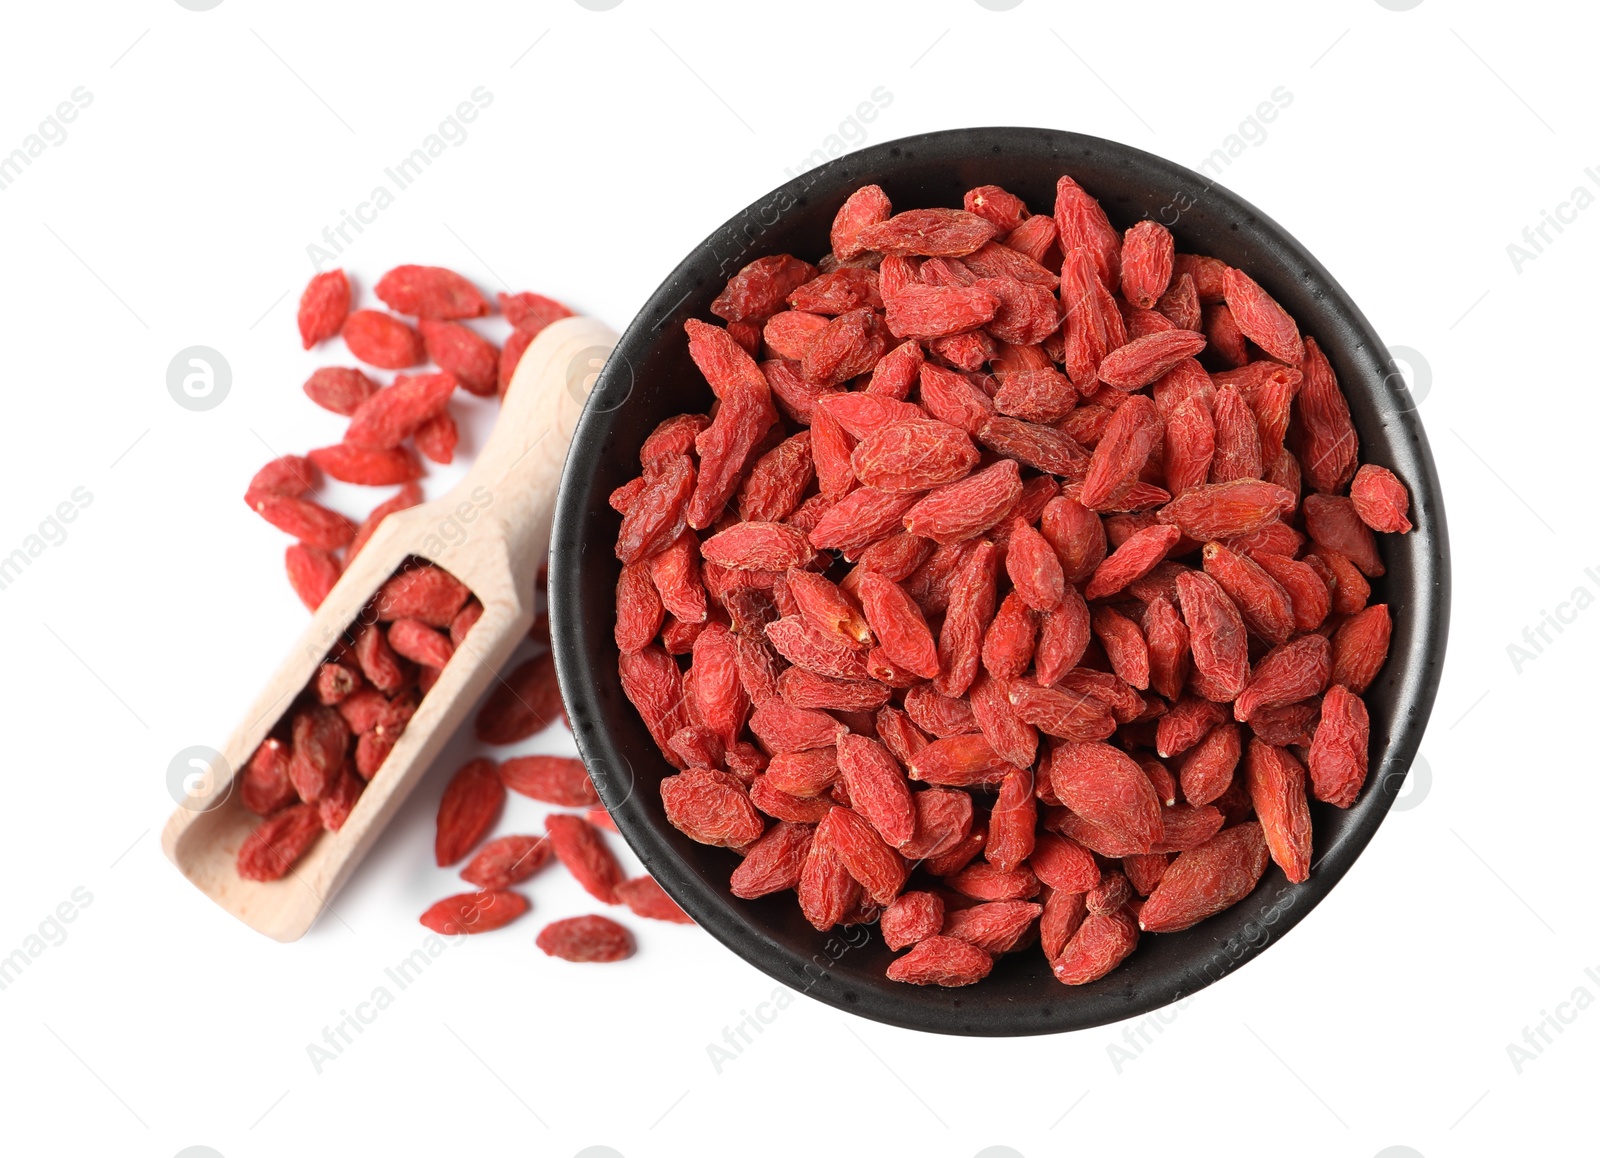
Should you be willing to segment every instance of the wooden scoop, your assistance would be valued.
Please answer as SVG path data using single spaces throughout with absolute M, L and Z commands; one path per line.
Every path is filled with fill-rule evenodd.
M 607 327 L 591 319 L 572 316 L 549 325 L 527 348 L 509 385 L 496 426 L 472 469 L 446 497 L 387 516 L 336 584 L 299 640 L 222 749 L 222 758 L 169 819 L 161 841 L 166 854 L 196 886 L 245 924 L 282 942 L 303 936 L 372 844 L 532 625 L 536 567 L 548 541 L 553 508 L 572 432 L 599 370 L 617 339 Z M 239 878 L 234 863 L 240 844 L 261 819 L 245 809 L 231 781 L 318 670 L 325 654 L 402 562 L 413 555 L 429 559 L 466 584 L 482 603 L 485 611 L 447 664 L 338 833 L 325 833 L 281 881 L 259 882 Z

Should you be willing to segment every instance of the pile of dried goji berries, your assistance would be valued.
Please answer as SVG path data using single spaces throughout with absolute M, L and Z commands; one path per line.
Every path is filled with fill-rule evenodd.
M 306 380 L 304 392 L 321 407 L 351 418 L 343 440 L 335 445 L 273 460 L 253 478 L 245 496 L 249 507 L 297 539 L 284 559 L 291 585 L 308 608 L 316 609 L 384 516 L 421 502 L 422 457 L 443 464 L 453 459 L 458 433 L 448 405 L 457 387 L 486 398 L 503 394 L 527 345 L 547 324 L 572 313 L 557 301 L 532 293 L 498 296 L 501 310 L 514 329 L 500 349 L 464 322 L 490 314 L 490 304 L 466 278 L 439 267 L 400 266 L 379 280 L 374 292 L 394 313 L 350 309 L 351 283 L 338 269 L 313 278 L 300 301 L 298 322 L 305 349 L 341 334 L 351 354 L 368 366 L 403 372 L 432 361 L 437 371 L 398 374 L 382 387 L 359 368 L 323 366 Z M 276 880 L 287 874 L 324 831 L 338 831 L 442 670 L 465 640 L 484 608 L 463 583 L 425 559 L 402 564 L 330 649 L 317 673 L 238 776 L 242 804 L 264 818 L 240 848 L 236 867 L 247 880 Z M 439 866 L 453 865 L 478 849 L 461 874 L 476 890 L 439 901 L 424 914 L 421 923 L 440 933 L 477 933 L 500 927 L 528 910 L 528 901 L 511 889 L 556 856 L 594 897 L 649 918 L 688 921 L 650 877 L 628 880 L 597 827 L 611 826 L 580 760 L 543 755 L 472 760 L 454 775 L 440 804 L 435 853 Z M 480 710 L 474 732 L 484 744 L 505 745 L 524 740 L 564 714 L 548 650 L 505 674 Z M 576 961 L 613 961 L 633 952 L 629 930 L 601 916 L 554 921 L 537 938 L 545 952 Z M 401 486 L 359 525 L 308 497 L 323 474 L 350 484 Z M 508 789 L 545 803 L 591 810 L 588 816 L 551 814 L 543 836 L 509 835 L 485 843 L 502 810 Z M 548 649 L 548 626 L 542 616 L 530 634 Z
M 1131 953 L 1141 933 L 1183 930 L 1243 899 L 1275 861 L 1292 882 L 1307 879 L 1312 859 L 1309 797 L 1348 808 L 1367 778 L 1369 722 L 1361 697 L 1388 655 L 1388 607 L 1368 604 L 1369 580 L 1385 571 L 1372 531 L 1409 531 L 1406 488 L 1385 468 L 1361 465 L 1349 410 L 1325 354 L 1248 274 L 1207 256 L 1177 253 L 1170 232 L 1149 219 L 1120 234 L 1088 192 L 1062 176 L 1050 216 L 995 185 L 970 190 L 961 209 L 893 210 L 880 187 L 860 188 L 841 207 L 818 265 L 787 255 L 760 258 L 736 274 L 710 308 L 726 325 L 687 322 L 689 351 L 717 399 L 710 412 L 668 418 L 642 444 L 642 475 L 611 495 L 620 517 L 616 636 L 622 685 L 676 774 L 661 781 L 665 817 L 688 836 L 740 855 L 729 886 L 742 899 L 792 889 L 814 927 L 879 921 L 897 981 L 964 986 L 987 976 L 995 956 L 1040 943 L 1059 981 L 1074 985 L 1101 978 Z

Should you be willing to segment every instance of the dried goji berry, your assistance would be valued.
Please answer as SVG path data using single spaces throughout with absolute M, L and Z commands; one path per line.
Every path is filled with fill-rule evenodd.
M 1261 824 L 1247 821 L 1224 830 L 1201 846 L 1181 854 L 1168 867 L 1159 884 L 1139 912 L 1139 927 L 1149 932 L 1172 932 L 1182 930 L 1239 902 L 1256 887 L 1270 858 Z
M 1301 364 L 1302 384 L 1296 399 L 1291 440 L 1308 479 L 1318 492 L 1335 493 L 1351 480 L 1357 468 L 1358 440 L 1346 400 L 1339 387 L 1331 366 L 1317 342 L 1309 337 L 1305 339 L 1305 358 Z
M 634 948 L 633 938 L 625 927 L 603 916 L 586 915 L 556 921 L 546 926 L 535 939 L 536 945 L 547 955 L 578 963 L 606 963 L 622 960 L 632 955 Z
M 941 209 L 915 209 L 901 212 L 881 222 L 864 226 L 855 232 L 855 243 L 864 249 L 890 255 L 959 257 L 972 252 L 991 239 L 998 230 L 993 223 L 965 210 Z
M 1173 274 L 1174 242 L 1168 228 L 1153 220 L 1147 219 L 1139 222 L 1127 231 L 1122 241 L 1120 282 L 1123 295 L 1131 304 L 1144 309 L 1152 308 L 1166 291 Z
M 1307 757 L 1307 765 L 1313 793 L 1318 799 L 1346 809 L 1353 804 L 1366 780 L 1370 731 L 1368 712 L 1360 696 L 1336 683 L 1329 688 L 1321 703 L 1321 713 Z
M 446 268 L 415 265 L 402 265 L 389 270 L 374 287 L 375 295 L 397 313 L 413 317 L 449 320 L 482 316 L 489 313 L 489 306 L 477 289 L 466 279 Z
M 368 486 L 381 486 L 403 484 L 420 477 L 422 469 L 415 456 L 408 448 L 398 446 L 377 450 L 341 443 L 309 451 L 308 456 L 323 472 L 339 481 Z
M 816 276 L 817 268 L 785 253 L 757 259 L 739 270 L 709 307 L 710 312 L 728 321 L 760 321 L 783 309 L 785 301 L 793 291 Z
M 498 772 L 501 780 L 507 788 L 536 800 L 567 807 L 592 807 L 599 804 L 599 798 L 581 760 L 571 757 L 551 755 L 528 755 L 509 759 L 500 764 Z
M 1084 818 L 1147 850 L 1162 836 L 1160 803 L 1143 770 L 1125 753 L 1102 742 L 1074 742 L 1058 745 L 1051 754 L 1050 777 L 1057 798 Z
M 1124 960 L 1137 946 L 1139 927 L 1127 908 L 1108 913 L 1087 915 L 1052 963 L 1052 971 L 1057 980 L 1069 985 L 1087 984 L 1104 976 Z
M 666 816 L 673 826 L 700 843 L 730 847 L 738 847 L 749 844 L 761 835 L 765 826 L 742 784 L 729 774 L 709 769 L 691 769 L 661 782 L 660 790 Z
M 1302 636 L 1272 649 L 1256 664 L 1246 684 L 1234 702 L 1234 716 L 1241 722 L 1247 722 L 1261 709 L 1285 706 L 1321 693 L 1327 685 L 1331 671 L 1332 650 L 1328 639 L 1314 633 Z
M 620 865 L 607 846 L 601 833 L 584 819 L 576 815 L 551 813 L 545 820 L 547 838 L 555 855 L 588 893 L 606 903 L 617 903 L 616 888 L 625 878 Z
M 548 862 L 552 854 L 550 842 L 544 837 L 512 835 L 499 838 L 486 844 L 462 870 L 460 876 L 484 891 L 505 889 L 527 878 Z
M 350 284 L 342 268 L 316 274 L 305 288 L 300 299 L 297 314 L 297 322 L 304 349 L 309 349 L 318 343 L 338 334 L 349 311 L 350 299 Z
M 317 808 L 312 804 L 300 804 L 280 810 L 256 826 L 242 844 L 236 858 L 237 873 L 242 879 L 257 881 L 280 880 L 306 852 L 324 830 Z
M 1304 881 L 1310 873 L 1312 835 L 1304 766 L 1288 751 L 1254 739 L 1250 743 L 1246 761 L 1247 784 L 1251 802 L 1259 819 L 1270 855 L 1292 884 Z
M 880 917 L 880 929 L 886 946 L 894 952 L 939 934 L 943 926 L 945 906 L 942 898 L 937 893 L 919 891 L 903 893 L 884 909 Z
M 1341 685 L 1358 694 L 1366 690 L 1387 658 L 1393 628 L 1387 604 L 1375 604 L 1360 611 L 1341 624 L 1332 637 L 1330 683 Z
M 434 903 L 419 919 L 421 924 L 438 934 L 446 936 L 482 933 L 503 927 L 527 911 L 530 903 L 521 895 L 501 889 L 487 889 L 479 892 L 459 894 Z
M 289 775 L 290 750 L 281 740 L 270 737 L 261 743 L 239 775 L 242 802 L 248 810 L 262 816 L 267 816 L 292 803 L 298 798 Z
M 1319 548 L 1335 551 L 1347 558 L 1368 578 L 1377 578 L 1386 572 L 1371 529 L 1361 519 L 1351 498 L 1312 493 L 1306 497 L 1303 504 L 1306 531 Z
M 405 369 L 425 360 L 425 351 L 421 337 L 417 332 L 393 316 L 375 310 L 358 310 L 349 314 L 340 331 L 350 351 L 361 361 L 385 369 Z
M 1227 305 L 1240 331 L 1274 358 L 1289 365 L 1298 365 L 1302 359 L 1304 351 L 1298 328 L 1289 314 L 1252 279 L 1240 270 L 1230 267 L 1224 273 L 1224 294 Z
M 306 546 L 303 542 L 287 547 L 285 554 L 285 567 L 291 587 L 309 610 L 316 610 L 337 581 L 342 570 L 338 558 L 329 551 Z
M 1177 591 L 1183 619 L 1190 632 L 1190 646 L 1197 682 L 1192 686 L 1201 696 L 1219 702 L 1230 702 L 1242 692 L 1249 677 L 1248 648 L 1245 625 L 1236 607 L 1214 579 L 1201 573 L 1185 572 L 1177 577 Z
M 441 800 L 438 812 L 435 848 L 437 865 L 444 866 L 458 862 L 485 836 L 498 817 L 505 799 L 505 789 L 500 780 L 493 760 L 480 757 L 462 766 L 452 778 Z
M 480 709 L 475 722 L 475 735 L 481 742 L 499 745 L 514 743 L 541 730 L 556 718 L 561 709 L 560 692 L 555 677 L 552 657 L 547 653 L 521 664 L 500 678 Z M 645 649 L 640 652 L 621 656 L 624 688 L 632 694 L 627 673 L 630 659 L 648 655 L 651 649 Z
M 499 293 L 498 300 L 501 311 L 517 331 L 533 336 L 553 322 L 572 315 L 572 310 L 560 302 L 540 294 L 529 292 L 520 292 L 515 294 Z
M 1358 469 L 1351 484 L 1350 499 L 1360 519 L 1375 531 L 1404 534 L 1412 529 L 1412 523 L 1407 516 L 1409 497 L 1404 485 L 1389 469 L 1366 463 Z
M 322 367 L 312 373 L 303 386 L 304 393 L 320 406 L 334 413 L 350 416 L 378 387 L 358 369 L 342 367 Z
M 666 893 L 655 879 L 649 876 L 642 876 L 624 881 L 616 886 L 616 894 L 619 900 L 638 916 L 680 924 L 693 924 L 693 920 Z
M 1063 253 L 1084 246 L 1094 260 L 1096 273 L 1103 284 L 1109 287 L 1120 283 L 1121 237 L 1111 226 L 1103 209 L 1097 201 L 1069 176 L 1063 175 L 1057 182 L 1054 217 L 1058 237 Z
M 890 964 L 887 971 L 889 979 L 914 984 L 958 987 L 976 983 L 989 974 L 994 963 L 990 953 L 969 942 L 952 936 L 935 935 L 922 939 L 908 952 Z
M 499 351 L 483 337 L 461 323 L 422 318 L 418 325 L 428 357 L 444 371 L 454 376 L 463 388 L 476 395 L 488 397 L 497 393 Z

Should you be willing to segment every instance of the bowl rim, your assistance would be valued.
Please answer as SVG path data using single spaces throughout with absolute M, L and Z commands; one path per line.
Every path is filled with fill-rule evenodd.
M 1433 705 L 1447 641 L 1450 598 L 1448 534 L 1436 467 L 1410 392 L 1372 326 L 1333 276 L 1284 227 L 1218 183 L 1173 162 L 1119 142 L 1056 129 L 994 126 L 922 133 L 869 146 L 805 171 L 737 213 L 694 248 L 654 291 L 619 340 L 577 424 L 564 468 L 552 526 L 549 603 L 555 666 L 578 749 L 622 835 L 649 871 L 700 926 L 770 978 L 838 1009 L 903 1028 L 975 1036 L 1013 1036 L 1086 1029 L 1150 1012 L 1194 993 L 1262 954 L 1328 895 L 1369 843 L 1403 786 Z M 1072 156 L 1098 156 L 1122 168 L 1148 172 L 1173 190 L 1173 203 L 1202 196 L 1232 219 L 1232 230 L 1253 230 L 1274 270 L 1249 270 L 1267 288 L 1294 278 L 1306 283 L 1328 322 L 1312 332 L 1346 331 L 1355 341 L 1324 348 L 1336 366 L 1365 450 L 1376 435 L 1356 411 L 1381 413 L 1385 459 L 1411 485 L 1415 566 L 1411 586 L 1387 598 L 1410 597 L 1410 667 L 1401 674 L 1388 743 L 1373 763 L 1352 823 L 1318 858 L 1308 881 L 1289 886 L 1273 866 L 1248 899 L 1196 928 L 1233 918 L 1205 952 L 1152 984 L 1119 984 L 1117 971 L 1089 986 L 1055 991 L 1036 1008 L 963 1009 L 963 991 L 904 985 L 856 991 L 821 962 L 790 949 L 740 912 L 725 883 L 707 879 L 673 849 L 633 789 L 633 770 L 604 727 L 595 679 L 616 677 L 592 666 L 583 637 L 585 614 L 612 615 L 611 591 L 596 594 L 596 613 L 577 577 L 585 550 L 610 548 L 585 539 L 587 481 L 607 447 L 612 416 L 633 390 L 633 353 L 650 349 L 677 308 L 710 278 L 723 278 L 767 251 L 751 221 L 770 224 L 823 191 L 845 193 L 906 159 L 944 152 L 952 162 L 1001 151 L 1030 154 L 1072 173 Z M 872 926 L 833 929 L 831 937 L 848 942 L 855 932 Z

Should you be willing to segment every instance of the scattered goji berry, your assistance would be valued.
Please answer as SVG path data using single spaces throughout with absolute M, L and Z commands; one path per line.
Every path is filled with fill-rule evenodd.
M 478 892 L 458 894 L 435 903 L 419 919 L 421 924 L 438 934 L 448 936 L 487 932 L 503 927 L 527 911 L 530 903 L 519 894 L 500 889 L 486 889 Z
M 595 915 L 587 915 L 555 921 L 546 926 L 536 937 L 535 944 L 547 955 L 578 963 L 607 963 L 622 960 L 632 955 L 634 948 L 633 938 L 626 928 L 606 917 Z
M 407 316 L 448 320 L 481 316 L 489 313 L 489 306 L 477 289 L 463 277 L 446 268 L 415 265 L 401 265 L 386 272 L 373 288 L 377 297 L 396 312 Z
M 339 333 L 349 311 L 350 289 L 348 278 L 342 268 L 316 274 L 307 285 L 300 299 L 297 315 L 297 322 L 303 346 L 307 349 Z

